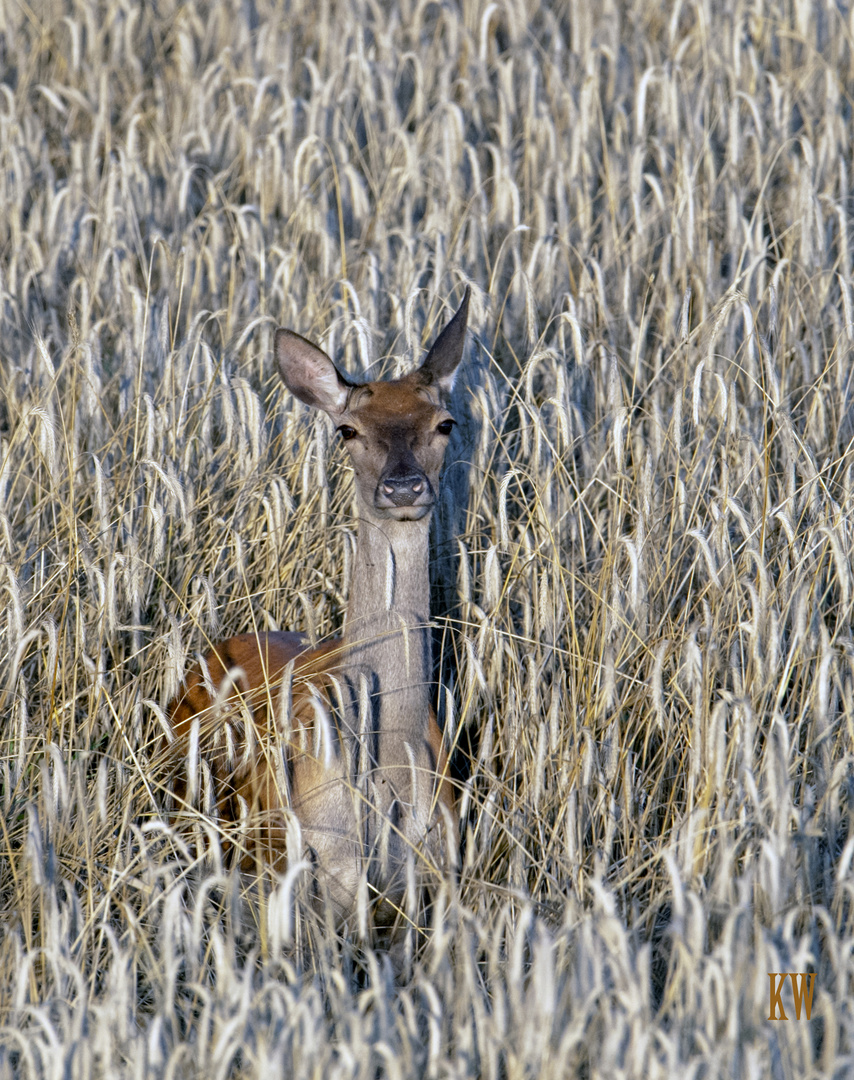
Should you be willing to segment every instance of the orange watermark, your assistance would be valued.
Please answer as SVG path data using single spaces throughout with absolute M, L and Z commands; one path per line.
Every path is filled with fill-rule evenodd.
M 810 1020 L 816 973 L 778 973 L 770 972 L 769 1009 L 768 1020 L 789 1019 L 784 1009 L 781 994 L 787 978 L 791 980 L 796 1018 L 800 1021 L 802 1005 L 805 1009 L 806 1019 Z

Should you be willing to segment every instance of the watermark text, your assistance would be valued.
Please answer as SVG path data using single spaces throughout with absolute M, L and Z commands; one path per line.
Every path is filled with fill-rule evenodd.
M 800 1020 L 803 1006 L 807 1021 L 811 1018 L 814 985 L 816 977 L 815 973 L 779 973 L 769 972 L 770 983 L 768 1020 L 789 1019 L 784 1009 L 781 994 L 787 978 L 791 981 L 796 1019 Z

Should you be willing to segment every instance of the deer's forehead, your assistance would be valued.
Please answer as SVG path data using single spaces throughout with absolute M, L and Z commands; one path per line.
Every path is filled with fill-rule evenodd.
M 371 383 L 354 390 L 347 410 L 362 421 L 386 427 L 399 425 L 416 426 L 422 423 L 428 423 L 437 412 L 437 405 L 432 401 L 426 388 L 414 386 L 405 381 Z

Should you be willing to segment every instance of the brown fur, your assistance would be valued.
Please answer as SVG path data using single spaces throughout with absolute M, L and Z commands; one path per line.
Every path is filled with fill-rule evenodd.
M 215 707 L 215 700 L 206 688 L 200 665 L 192 666 L 178 695 L 169 703 L 168 711 L 175 738 L 168 751 L 177 771 L 173 790 L 178 807 L 186 802 L 188 785 L 179 765 L 188 752 L 193 721 L 199 720 L 199 753 L 210 769 L 214 785 L 217 812 L 225 828 L 238 823 L 248 810 L 249 830 L 239 843 L 242 849 L 241 864 L 247 868 L 257 857 L 275 866 L 283 866 L 286 858 L 286 823 L 281 809 L 291 806 L 288 790 L 283 791 L 271 758 L 285 739 L 288 789 L 294 784 L 293 770 L 295 758 L 306 768 L 305 754 L 299 755 L 287 732 L 278 731 L 275 721 L 275 698 L 287 666 L 293 659 L 293 711 L 305 727 L 311 726 L 310 684 L 322 689 L 342 650 L 339 638 L 309 649 L 298 633 L 277 632 L 258 635 L 241 634 L 218 644 L 204 656 L 213 689 L 218 690 L 228 671 L 242 670 L 233 693 Z M 227 723 L 231 729 L 235 751 L 231 755 L 223 732 Z M 254 752 L 245 753 L 247 737 L 254 746 Z M 248 722 L 253 726 L 251 733 L 245 729 Z
M 215 788 L 217 812 L 225 828 L 240 821 L 242 799 L 253 823 L 242 847 L 241 866 L 248 868 L 259 858 L 270 865 L 283 867 L 286 860 L 286 827 L 281 808 L 298 809 L 298 800 L 281 791 L 268 756 L 285 737 L 288 788 L 290 793 L 313 790 L 322 780 L 322 764 L 307 750 L 313 743 L 314 711 L 310 703 L 310 685 L 326 694 L 342 658 L 343 640 L 337 637 L 310 649 L 298 633 L 272 632 L 264 634 L 241 634 L 221 642 L 206 654 L 205 661 L 214 689 L 220 686 L 227 672 L 239 669 L 243 672 L 232 695 L 221 702 L 221 715 L 214 715 L 214 701 L 206 687 L 200 666 L 195 663 L 188 673 L 180 691 L 167 707 L 174 738 L 167 750 L 175 775 L 173 791 L 178 808 L 187 802 L 187 780 L 180 768 L 188 751 L 193 720 L 200 720 L 200 753 L 211 770 Z M 450 764 L 442 733 L 431 708 L 424 740 L 437 778 L 435 799 L 456 820 L 456 793 L 450 778 Z M 293 712 L 300 740 L 279 730 L 270 708 L 287 666 L 293 659 Z M 246 735 L 239 707 L 242 702 L 251 713 L 257 750 L 245 765 L 240 765 Z M 219 736 L 223 724 L 230 723 L 236 736 L 235 761 L 229 762 L 224 741 Z

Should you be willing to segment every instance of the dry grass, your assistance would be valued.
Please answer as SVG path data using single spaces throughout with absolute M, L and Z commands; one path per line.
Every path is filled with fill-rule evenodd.
M 843 1077 L 854 1054 L 854 778 L 852 281 L 852 20 L 832 3 L 585 3 L 417 4 L 236 2 L 13 1 L 0 8 L 0 798 L 0 1077 L 294 1077 Z M 388 371 L 412 362 L 468 281 L 474 288 L 471 343 L 434 545 L 446 723 L 467 779 L 462 878 L 439 891 L 433 935 L 408 986 L 393 987 L 382 955 L 333 941 L 304 904 L 305 872 L 254 882 L 223 865 L 215 822 L 200 817 L 195 840 L 169 833 L 155 757 L 167 700 L 192 657 L 217 635 L 271 625 L 324 634 L 340 626 L 352 540 L 352 487 L 328 428 L 285 395 L 271 373 L 271 330 L 281 322 L 322 341 L 353 372 L 385 356 Z M 768 1022 L 770 972 L 817 972 L 812 1019 Z

